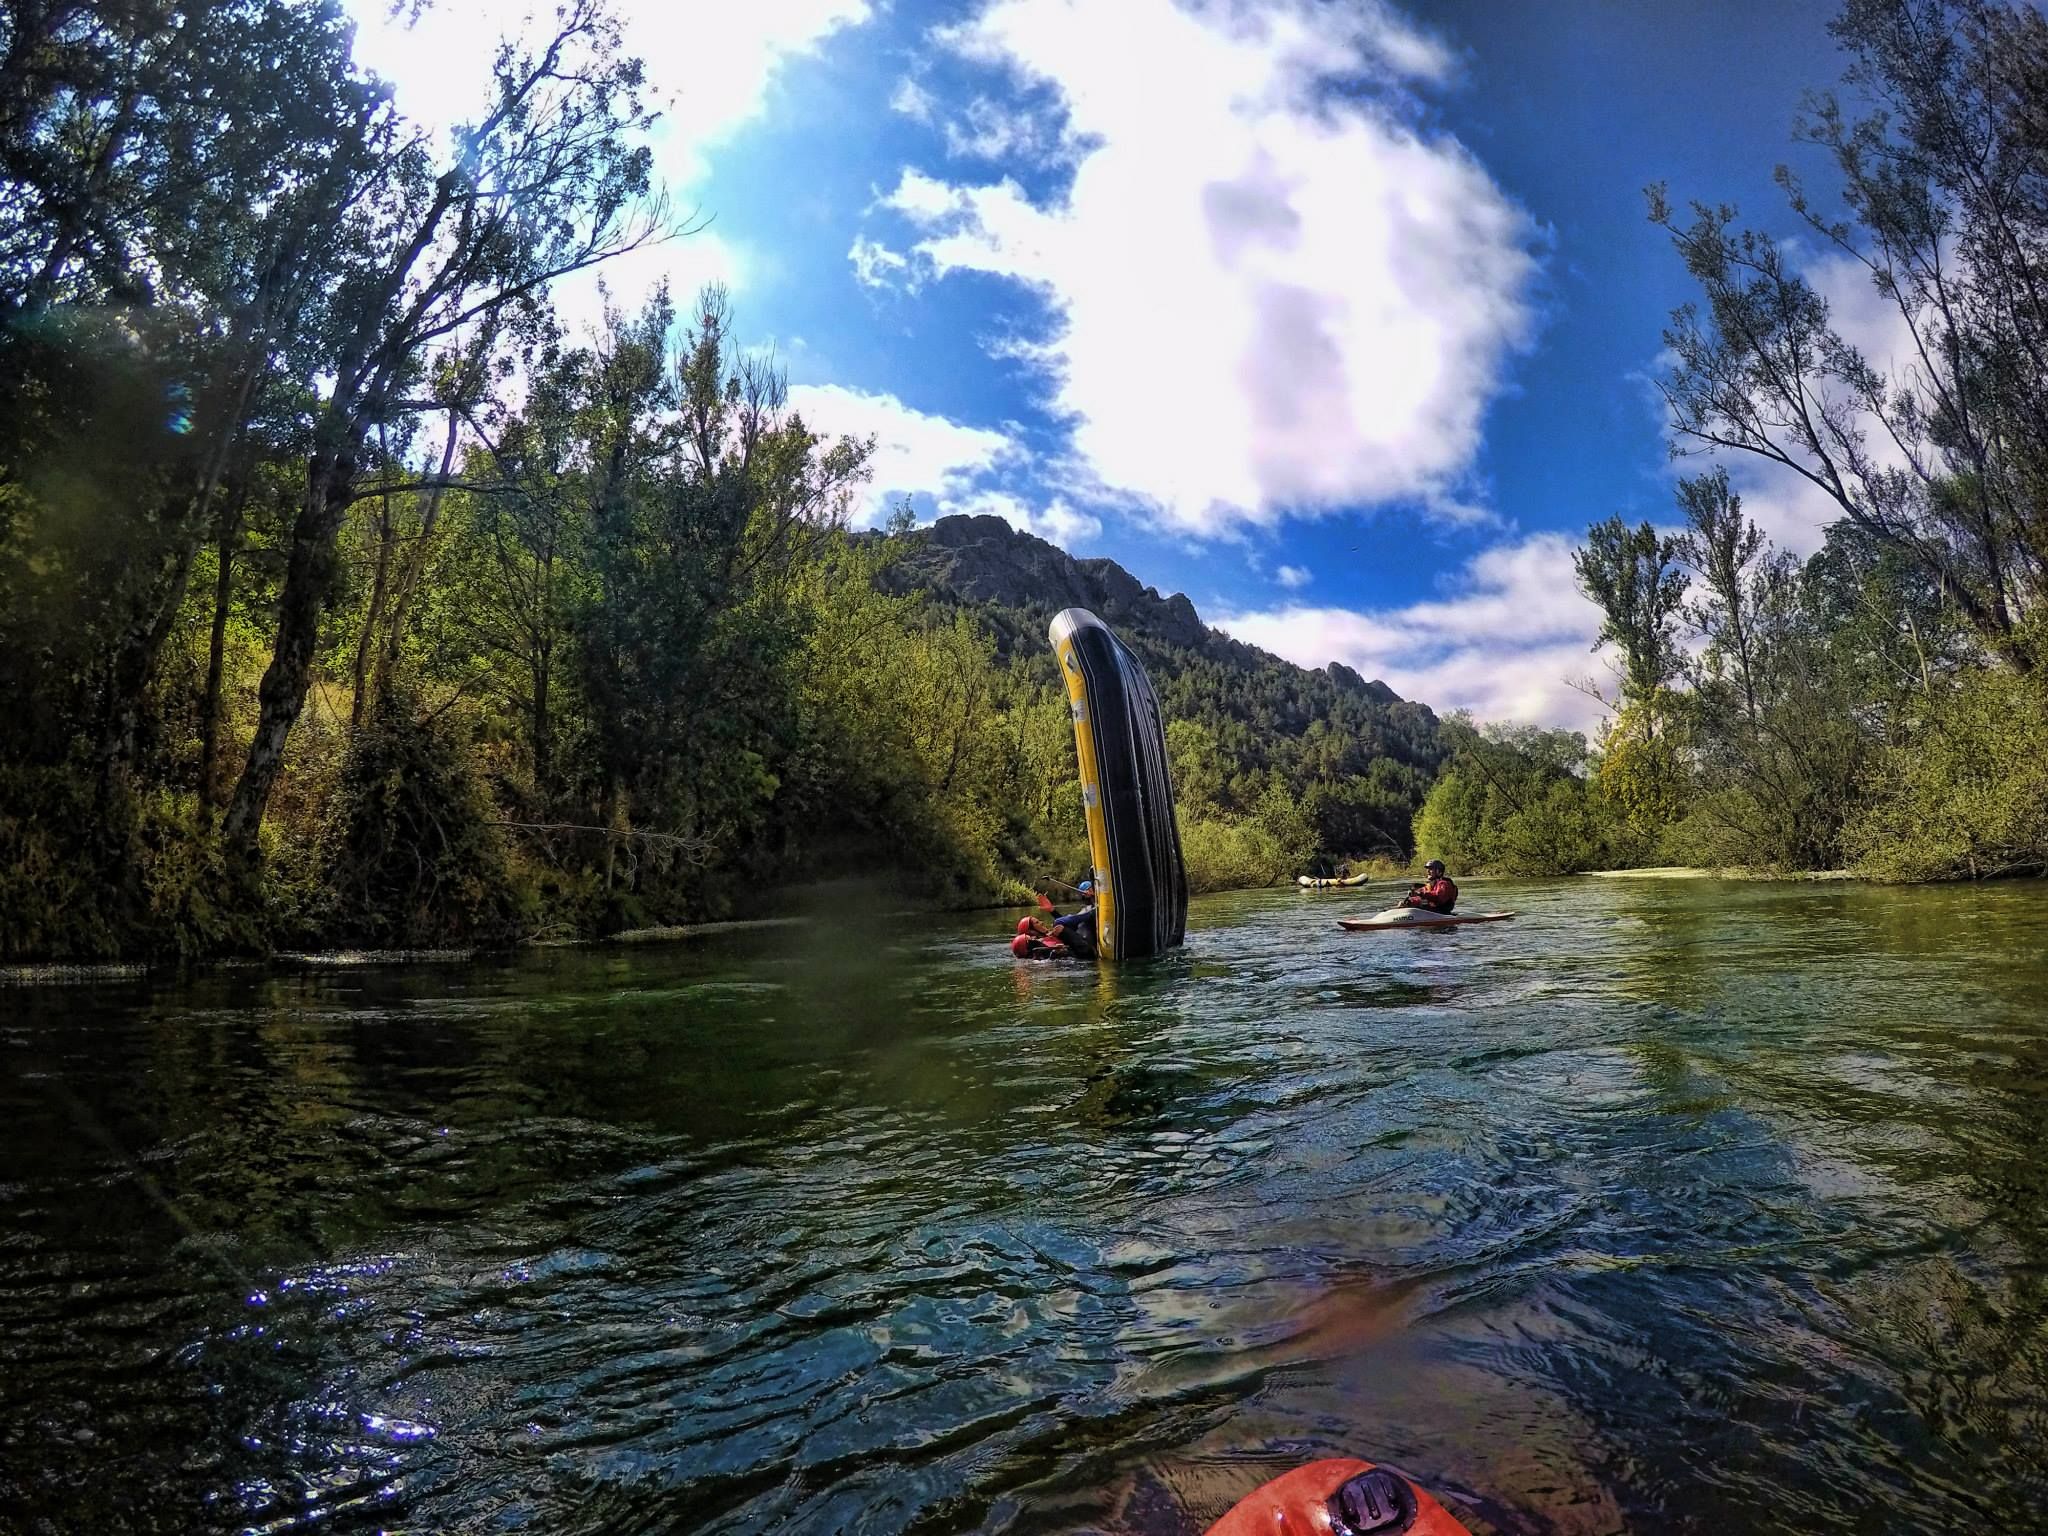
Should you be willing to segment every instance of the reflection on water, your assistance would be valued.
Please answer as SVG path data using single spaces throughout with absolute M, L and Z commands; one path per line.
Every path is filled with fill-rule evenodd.
M 1525 915 L 1499 927 L 1350 937 L 1334 930 L 1346 893 L 1259 893 L 1198 903 L 1186 953 L 1120 970 L 1012 963 L 994 918 L 887 950 L 832 923 L 624 953 L 556 951 L 497 966 L 228 973 L 177 987 L 138 980 L 0 992 L 0 1528 L 29 1530 L 1036 1531 L 1192 1532 L 1263 1478 L 1316 1454 L 1369 1452 L 1434 1484 L 1478 1531 L 1927 1531 L 2038 1524 L 2048 1469 L 2048 981 L 2040 886 L 1947 893 L 1691 882 L 1576 882 L 1473 891 Z

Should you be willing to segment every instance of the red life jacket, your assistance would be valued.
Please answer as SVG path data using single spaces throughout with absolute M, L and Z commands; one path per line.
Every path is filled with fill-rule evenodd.
M 1458 887 L 1446 876 L 1439 875 L 1426 882 L 1412 893 L 1405 904 L 1448 914 L 1454 910 L 1458 895 Z

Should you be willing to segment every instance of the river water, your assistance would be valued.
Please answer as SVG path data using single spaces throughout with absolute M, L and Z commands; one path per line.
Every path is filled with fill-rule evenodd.
M 2048 1529 L 2048 887 L 1918 890 L 1663 880 L 1468 884 L 1467 908 L 1515 906 L 1512 924 L 1349 937 L 1330 920 L 1373 904 L 1356 893 L 1261 892 L 1198 901 L 1181 955 L 1113 970 L 1012 962 L 1000 914 L 918 930 L 864 923 L 854 901 L 816 922 L 657 947 L 537 952 L 506 963 L 262 971 L 0 991 L 0 1529 L 30 1531 L 1193 1532 L 1266 1477 L 1317 1454 L 1360 1453 L 1401 1465 L 1481 1532 Z

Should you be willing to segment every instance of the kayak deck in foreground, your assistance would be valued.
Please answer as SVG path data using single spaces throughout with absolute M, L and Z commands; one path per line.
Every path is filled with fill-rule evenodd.
M 1207 1532 L 1209 1536 L 1304 1536 L 1325 1531 L 1337 1536 L 1472 1536 L 1427 1490 L 1389 1469 L 1356 1458 L 1331 1458 L 1311 1463 L 1273 1480 L 1244 1498 Z
M 1418 908 L 1394 908 L 1362 918 L 1340 919 L 1338 926 L 1346 931 L 1361 932 L 1393 929 L 1431 928 L 1503 921 L 1517 916 L 1511 911 L 1464 914 L 1442 914 Z

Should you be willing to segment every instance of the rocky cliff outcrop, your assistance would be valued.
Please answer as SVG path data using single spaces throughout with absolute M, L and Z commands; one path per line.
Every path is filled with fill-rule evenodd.
M 919 546 L 891 570 L 886 581 L 895 590 L 925 589 L 945 598 L 970 605 L 992 604 L 1045 619 L 1066 606 L 1088 608 L 1144 651 L 1147 641 L 1199 654 L 1227 665 L 1260 669 L 1290 664 L 1205 625 L 1185 593 L 1166 596 L 1143 584 L 1112 559 L 1080 559 L 994 515 L 942 517 L 915 535 Z M 1334 662 L 1323 671 L 1338 688 L 1388 705 L 1402 701 L 1384 682 L 1364 680 L 1355 670 Z

